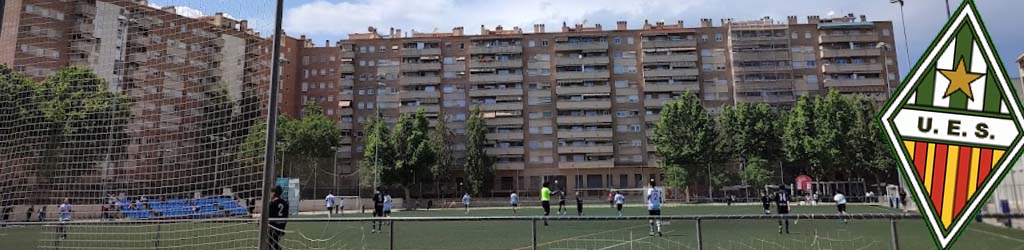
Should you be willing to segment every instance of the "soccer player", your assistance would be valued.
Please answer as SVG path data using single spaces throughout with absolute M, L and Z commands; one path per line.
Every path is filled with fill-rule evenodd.
M 329 217 L 334 214 L 335 202 L 335 197 L 333 194 L 333 192 L 329 192 L 325 199 L 325 203 L 328 213 Z
M 648 210 L 650 216 L 660 216 L 661 214 L 662 193 L 660 189 L 657 188 L 655 180 L 651 179 L 649 183 L 650 187 L 647 191 L 647 197 L 646 195 Z M 650 227 L 650 231 L 649 235 L 654 236 L 656 229 L 658 237 L 662 236 L 661 227 L 661 219 L 655 219 L 653 220 L 649 220 Z
M 374 203 L 373 217 L 383 217 L 384 215 L 383 209 L 384 205 L 384 198 L 383 187 L 378 187 L 378 188 L 374 195 L 372 199 Z M 382 221 L 375 221 L 370 225 L 372 226 L 371 233 L 375 233 L 379 230 L 383 231 L 382 230 Z
M 516 209 L 518 205 L 519 201 L 519 197 L 515 191 L 513 191 L 510 195 L 510 201 L 513 212 L 513 214 L 516 214 Z
M 31 221 L 31 218 L 34 211 L 34 205 L 32 205 L 27 209 L 25 222 L 27 222 Z
M 542 207 L 544 211 L 544 225 L 548 227 L 547 217 L 550 213 L 550 201 L 551 191 L 549 187 L 549 183 L 545 181 L 542 185 L 542 188 L 540 192 L 540 198 Z
M 762 191 L 761 194 L 761 201 L 763 209 L 763 213 L 767 215 L 768 214 L 770 214 L 770 204 L 772 200 L 772 199 L 767 193 L 767 192 Z
M 790 195 L 787 186 L 783 183 L 778 190 L 775 195 L 775 199 L 778 215 L 784 215 L 789 214 L 790 209 L 789 208 Z M 786 234 L 790 234 L 789 227 L 789 223 L 788 219 L 779 219 L 779 233 L 782 234 L 784 229 Z
M 281 198 L 282 190 L 281 186 L 275 186 L 272 191 L 272 199 L 268 211 L 268 218 L 288 218 L 289 214 L 289 206 L 287 200 Z M 270 221 L 270 246 L 272 250 L 281 250 L 280 243 L 281 237 L 285 234 L 285 230 L 287 222 L 281 221 Z
M 566 194 L 565 190 L 561 190 L 557 192 L 559 197 L 559 203 L 558 212 L 561 216 L 562 215 L 566 214 L 567 210 L 565 207 L 566 199 Z
M 581 196 L 579 191 L 576 191 L 575 194 L 577 213 L 578 211 L 578 216 L 582 216 L 583 214 L 583 197 Z
M 390 217 L 391 211 L 393 207 L 393 201 L 392 197 L 388 191 L 384 191 L 383 215 L 385 217 Z
M 614 203 L 615 205 L 614 198 L 614 192 L 609 191 L 607 198 L 608 203 L 609 203 L 611 208 L 614 208 Z
M 62 225 L 57 229 L 59 234 L 59 239 L 63 240 L 67 238 L 66 226 L 62 224 L 69 222 L 72 218 L 72 207 L 70 203 L 69 198 L 64 198 L 62 204 L 58 206 L 59 212 L 59 219 Z
M 846 208 L 847 200 L 845 196 L 841 191 L 837 191 L 833 198 L 833 199 L 836 203 L 837 207 L 837 211 L 838 211 L 840 215 L 846 215 Z M 847 219 L 843 217 L 842 221 L 843 223 L 847 223 Z
M 462 201 L 465 208 L 465 214 L 468 214 L 471 203 L 471 197 L 469 193 L 467 191 L 462 198 Z
M 615 197 L 614 195 L 614 200 L 616 208 L 620 217 L 623 216 L 622 210 L 623 204 L 624 206 L 625 199 L 624 195 L 620 192 L 616 192 Z
M 41 222 L 45 221 L 47 216 L 47 207 L 45 206 L 43 206 L 40 210 L 38 214 L 38 221 Z

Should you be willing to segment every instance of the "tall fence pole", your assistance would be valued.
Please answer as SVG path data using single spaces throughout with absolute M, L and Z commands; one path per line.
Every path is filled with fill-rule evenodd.
M 389 248 L 390 250 L 394 250 L 395 248 L 395 242 L 394 238 L 395 232 L 394 234 L 395 228 L 395 220 L 394 222 L 393 220 L 388 222 L 389 226 L 389 232 L 390 230 L 389 237 Z
M 532 219 L 531 221 L 532 225 L 531 229 L 532 239 L 532 249 L 535 250 L 536 250 L 538 246 L 537 243 L 537 232 L 536 219 Z
M 697 249 L 699 250 L 703 250 L 702 230 L 702 222 L 700 219 L 696 219 L 695 223 L 696 225 Z
M 282 33 L 283 0 L 276 0 L 275 26 L 272 53 L 270 92 L 269 96 L 267 124 L 265 143 L 264 172 L 262 194 L 262 202 L 259 229 L 259 249 L 266 250 L 270 250 L 269 233 L 269 218 L 268 209 L 270 205 L 270 194 L 273 185 L 275 152 L 276 148 L 276 137 L 278 106 L 278 95 L 280 82 L 280 62 Z
M 890 224 L 891 236 L 891 242 L 892 244 L 891 249 L 895 250 L 899 250 L 899 245 L 898 236 L 897 232 L 896 219 L 892 218 L 889 219 Z

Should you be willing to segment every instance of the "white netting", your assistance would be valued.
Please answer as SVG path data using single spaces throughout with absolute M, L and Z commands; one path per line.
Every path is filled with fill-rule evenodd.
M 272 1 L 241 1 L 39 0 L 0 1 L 7 9 L 0 53 L 0 63 L 5 65 L 0 75 L 0 173 L 0 203 L 5 221 L 54 221 L 88 222 L 110 220 L 119 223 L 22 226 L 0 231 L 0 239 L 23 243 L 12 249 L 37 248 L 86 249 L 182 248 L 222 249 L 255 247 L 258 227 L 252 222 L 202 223 L 204 219 L 229 217 L 248 218 L 262 191 L 264 135 L 270 77 L 272 43 L 268 38 L 272 27 L 274 8 Z M 254 21 L 243 21 L 218 12 L 230 13 Z M 169 219 L 184 220 L 168 224 Z M 171 4 L 189 4 L 175 8 Z M 17 20 L 15 27 L 8 20 Z

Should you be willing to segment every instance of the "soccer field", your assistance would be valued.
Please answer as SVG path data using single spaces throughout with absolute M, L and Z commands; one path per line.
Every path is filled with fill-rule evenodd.
M 4 249 L 249 249 L 255 241 L 255 224 L 183 224 L 162 224 L 157 235 L 155 225 L 144 225 L 91 228 L 81 226 L 69 229 L 68 240 L 54 241 L 53 229 L 40 227 L 13 227 L 0 230 Z M 807 220 L 791 221 L 791 234 L 778 234 L 776 220 L 746 220 L 706 221 L 702 222 L 702 236 L 705 249 L 889 249 L 891 244 L 888 220 L 852 220 L 845 224 L 836 220 Z M 539 249 L 696 249 L 696 227 L 694 221 L 673 221 L 663 227 L 664 236 L 648 236 L 648 224 L 644 221 L 551 221 L 550 226 L 537 225 L 537 240 Z M 394 224 L 395 249 L 529 249 L 531 245 L 531 221 L 451 221 L 423 222 L 399 221 Z M 283 243 L 286 249 L 388 249 L 391 228 L 385 227 L 383 233 L 371 233 L 369 222 L 290 222 Z M 971 225 L 953 249 L 1024 249 L 1024 232 L 977 223 Z M 904 220 L 897 223 L 901 249 L 929 249 L 935 248 L 922 220 Z M 686 206 L 666 208 L 663 215 L 756 214 L 760 208 L 753 206 Z M 472 211 L 467 215 L 461 210 L 395 212 L 394 217 L 461 216 L 509 216 L 511 209 L 481 209 Z M 835 208 L 829 206 L 795 207 L 793 213 L 833 213 Z M 896 211 L 885 208 L 866 206 L 850 206 L 850 213 L 883 213 Z M 609 207 L 588 207 L 584 212 L 590 216 L 613 216 L 617 213 Z M 626 215 L 647 215 L 643 207 L 628 207 L 623 209 Z M 519 211 L 520 216 L 540 215 L 540 208 L 526 208 Z M 575 206 L 567 214 L 551 216 L 575 216 Z

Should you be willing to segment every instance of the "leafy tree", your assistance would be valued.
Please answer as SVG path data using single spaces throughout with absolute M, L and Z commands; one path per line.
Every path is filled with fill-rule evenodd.
M 436 157 L 434 147 L 429 139 L 430 134 L 429 121 L 426 117 L 424 109 L 420 108 L 413 114 L 402 114 L 391 135 L 391 144 L 394 150 L 394 164 L 392 168 L 386 169 L 384 174 L 387 178 L 387 182 L 399 184 L 404 189 L 404 197 L 408 200 L 410 196 L 410 190 L 416 183 L 420 176 L 428 176 L 430 172 L 430 167 L 434 165 Z
M 364 150 L 359 172 L 362 186 L 375 188 L 374 184 L 380 185 L 378 177 L 383 173 L 385 168 L 392 165 L 393 157 L 393 148 L 390 142 L 390 131 L 387 124 L 384 122 L 383 118 L 378 115 L 370 118 L 368 122 L 363 127 L 363 131 L 365 136 L 363 140 Z
M 454 145 L 454 134 L 447 125 L 448 119 L 447 115 L 442 111 L 439 115 L 437 122 L 431 133 L 431 144 L 435 146 L 436 158 L 435 164 L 430 167 L 431 179 L 435 186 L 435 194 L 444 197 L 441 193 L 441 183 L 447 181 L 450 174 L 452 164 L 454 164 L 454 155 L 452 145 Z
M 851 164 L 854 160 L 850 157 L 849 148 L 850 138 L 846 138 L 846 132 L 850 130 L 855 122 L 853 118 L 855 114 L 848 97 L 841 95 L 833 89 L 827 95 L 816 102 L 815 110 L 813 146 L 816 152 L 811 159 L 815 167 L 811 172 L 821 177 L 834 177 L 838 174 L 844 173 L 846 169 L 856 166 Z
M 717 154 L 716 147 L 717 130 L 714 120 L 701 104 L 699 99 L 695 94 L 687 92 L 675 100 L 665 104 L 660 114 L 660 118 L 655 127 L 653 140 L 656 146 L 656 152 L 660 158 L 659 166 L 663 169 L 666 175 L 666 186 L 684 187 L 698 180 L 702 172 L 706 172 L 705 168 L 715 159 Z
M 786 113 L 783 126 L 782 143 L 786 159 L 791 162 L 809 162 L 815 152 L 813 141 L 813 137 L 815 133 L 814 124 L 814 106 L 817 101 L 806 96 L 801 96 L 794 107 Z
M 718 121 L 722 143 L 728 145 L 726 153 L 734 159 L 738 158 L 744 160 L 755 157 L 765 160 L 779 160 L 782 156 L 782 150 L 777 146 L 783 143 L 779 131 L 779 114 L 769 106 L 763 103 L 753 104 L 742 103 L 735 106 L 726 106 L 720 115 Z
M 895 163 L 886 146 L 886 142 L 878 124 L 874 122 L 874 115 L 878 111 L 873 100 L 858 95 L 846 97 L 854 115 L 852 124 L 846 133 L 847 143 L 846 158 L 851 159 L 854 167 L 844 167 L 843 175 L 872 176 L 878 182 L 889 177 Z
M 88 69 L 76 67 L 69 67 L 60 70 L 35 87 L 34 100 L 39 105 L 43 120 L 39 124 L 45 127 L 47 142 L 44 147 L 44 163 L 40 173 L 46 183 L 56 180 L 78 179 L 82 176 L 96 176 L 93 171 L 100 171 L 100 162 L 112 162 L 114 157 L 123 156 L 128 139 L 126 128 L 131 116 L 128 107 L 127 97 L 110 91 L 107 82 Z M 61 181 L 63 186 L 58 190 L 84 190 L 89 187 L 67 187 L 68 183 L 89 183 L 84 181 Z
M 745 166 L 741 172 L 742 179 L 749 185 L 756 190 L 758 188 L 770 183 L 770 180 L 772 176 L 771 163 L 758 157 L 751 157 L 753 158 L 748 158 Z
M 466 123 L 466 156 L 465 160 L 466 184 L 469 191 L 474 195 L 478 195 L 489 191 L 492 185 L 495 173 L 494 166 L 494 160 L 486 153 L 485 149 L 487 141 L 486 137 L 487 131 L 482 115 L 478 106 L 474 106 L 471 111 Z

